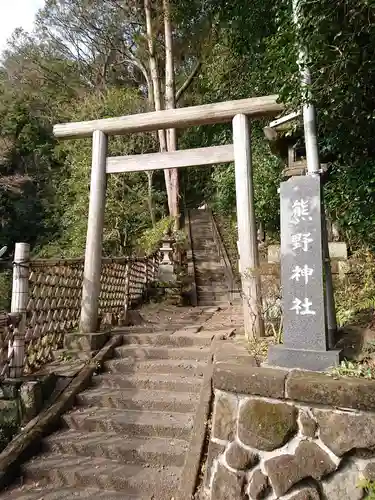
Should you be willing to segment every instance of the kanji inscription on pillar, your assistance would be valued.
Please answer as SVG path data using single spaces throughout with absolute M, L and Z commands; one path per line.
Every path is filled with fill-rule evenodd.
M 326 327 L 324 301 L 322 248 L 321 209 L 320 179 L 312 176 L 293 177 L 281 185 L 280 193 L 281 203 L 281 276 L 283 301 L 284 327 L 284 346 L 299 349 L 326 350 Z

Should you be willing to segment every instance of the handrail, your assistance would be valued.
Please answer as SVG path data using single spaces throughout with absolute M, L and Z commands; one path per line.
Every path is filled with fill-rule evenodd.
M 207 206 L 207 211 L 209 215 L 211 222 L 213 230 L 213 234 L 215 242 L 218 248 L 219 256 L 223 261 L 228 284 L 228 291 L 232 300 L 234 293 L 239 292 L 239 287 L 236 287 L 237 280 L 233 272 L 232 266 L 225 246 L 224 244 L 219 230 L 211 208 Z
M 38 267 L 60 265 L 69 265 L 80 264 L 84 262 L 84 256 L 76 258 L 56 258 L 46 259 L 40 258 L 31 260 L 30 262 L 34 267 Z M 126 257 L 125 256 L 119 257 L 102 257 L 102 264 L 110 264 L 112 263 L 125 264 L 128 262 L 147 262 L 149 258 L 157 256 L 158 252 L 142 257 L 134 257 L 130 256 Z
M 194 255 L 193 248 L 193 244 L 191 227 L 191 223 L 190 210 L 187 209 L 185 204 L 185 226 L 187 226 L 187 233 L 189 248 L 187 253 L 188 267 L 188 276 L 190 280 L 191 290 L 191 305 L 196 306 L 198 305 L 197 296 L 197 289 L 195 277 L 196 276 Z

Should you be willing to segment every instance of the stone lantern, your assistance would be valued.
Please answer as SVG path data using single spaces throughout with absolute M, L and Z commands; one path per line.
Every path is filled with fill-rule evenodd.
M 280 157 L 284 164 L 282 172 L 283 176 L 287 178 L 297 176 L 307 175 L 307 164 L 304 139 L 304 133 L 301 112 L 295 112 L 271 122 L 268 126 L 264 128 L 264 133 L 268 141 L 272 153 L 276 156 Z M 327 170 L 327 164 L 320 164 L 324 179 L 324 174 Z
M 174 267 L 173 256 L 173 244 L 175 243 L 175 239 L 171 236 L 166 233 L 162 239 L 162 245 L 160 249 L 161 259 L 159 266 L 159 280 L 163 282 L 168 282 L 175 281 Z
M 293 177 L 307 175 L 307 164 L 304 139 L 304 130 L 301 112 L 298 111 L 282 117 L 270 123 L 264 130 L 265 137 L 268 141 L 271 152 L 282 160 L 284 166 L 282 173 L 284 180 Z M 326 221 L 327 225 L 329 245 L 330 257 L 334 259 L 347 260 L 347 247 L 345 243 L 337 241 L 339 236 L 334 236 L 335 232 L 335 226 L 328 217 Z M 279 245 L 270 245 L 268 248 L 268 263 L 275 263 L 280 261 L 280 249 Z M 321 163 L 321 177 L 323 184 L 327 177 L 328 169 L 328 163 Z M 333 161 L 333 157 L 326 156 L 322 159 L 326 162 Z

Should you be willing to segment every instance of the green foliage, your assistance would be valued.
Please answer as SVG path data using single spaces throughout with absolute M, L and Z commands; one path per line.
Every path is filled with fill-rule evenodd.
M 0 311 L 9 311 L 10 309 L 11 296 L 12 276 L 12 271 L 1 271 L 0 274 Z
M 22 239 L 32 244 L 36 253 L 45 256 L 83 255 L 86 230 L 91 154 L 90 140 L 70 141 L 56 147 L 51 131 L 52 123 L 137 113 L 149 109 L 147 73 L 149 65 L 145 36 L 142 2 L 134 1 L 125 6 L 114 0 L 98 0 L 95 4 L 82 0 L 48 0 L 38 16 L 35 33 L 16 32 L 4 56 L 0 79 L 0 212 L 2 226 L 2 243 L 11 246 Z M 237 99 L 277 92 L 290 109 L 301 105 L 300 79 L 297 63 L 297 39 L 302 40 L 309 52 L 309 65 L 313 74 L 312 95 L 318 111 L 319 144 L 323 159 L 331 164 L 325 194 L 331 218 L 339 223 L 343 236 L 353 249 L 365 245 L 374 248 L 375 203 L 375 150 L 373 143 L 375 120 L 373 105 L 375 30 L 374 0 L 337 0 L 333 9 L 331 0 L 304 0 L 302 21 L 298 34 L 292 21 L 291 0 L 256 0 L 252 2 L 216 0 L 181 1 L 172 3 L 176 84 L 179 89 L 199 59 L 202 67 L 179 102 L 180 106 Z M 150 207 L 154 207 L 156 220 L 164 215 L 165 191 L 163 173 L 153 174 L 151 193 L 144 173 L 123 174 L 109 177 L 104 237 L 104 253 L 114 255 L 131 253 L 151 225 Z M 270 237 L 278 230 L 279 198 L 277 193 L 282 167 L 269 150 L 262 131 L 264 123 L 254 122 L 252 130 L 256 215 Z M 203 201 L 210 201 L 222 213 L 235 213 L 235 186 L 233 165 L 213 167 L 185 169 L 180 176 L 182 201 L 188 206 L 196 206 Z M 232 142 L 231 125 L 194 127 L 179 133 L 179 148 L 200 147 Z M 150 152 L 158 149 L 154 134 L 138 134 L 110 140 L 111 155 Z M 154 13 L 156 51 L 162 80 L 164 76 L 163 15 L 157 3 Z
M 368 251 L 358 251 L 351 259 L 353 270 L 348 281 L 335 287 L 335 292 L 336 312 L 338 325 L 341 326 L 348 324 L 368 322 L 374 317 L 375 309 L 375 264 L 374 255 Z
M 363 497 L 366 499 L 364 500 L 375 500 L 375 481 L 371 481 L 367 479 L 362 479 L 358 484 L 358 488 L 362 488 L 367 496 Z
M 173 225 L 173 217 L 164 217 L 156 223 L 157 224 L 153 227 L 144 231 L 142 235 L 138 241 L 138 247 L 143 250 L 147 254 L 152 254 L 160 248 L 160 242 L 163 236 L 170 230 Z
M 18 423 L 9 421 L 9 422 L 1 424 L 0 427 L 0 452 L 2 451 L 19 431 L 19 425 Z
M 330 0 L 315 1 L 307 0 L 300 3 L 303 9 L 299 37 L 309 52 L 309 65 L 313 76 L 312 97 L 317 107 L 319 123 L 319 142 L 322 158 L 330 163 L 330 173 L 326 191 L 327 206 L 333 219 L 338 221 L 345 237 L 354 248 L 366 244 L 373 247 L 375 243 L 374 233 L 371 229 L 375 223 L 373 207 L 375 199 L 374 171 L 375 153 L 372 140 L 375 130 L 375 119 L 372 100 L 375 63 L 373 58 L 375 27 L 374 2 L 366 0 L 340 0 L 333 6 Z M 293 106 L 297 102 L 300 89 L 296 59 L 296 51 L 290 50 L 296 40 L 295 31 L 290 12 L 291 2 L 282 0 L 279 4 L 278 29 L 267 41 L 268 70 L 266 76 L 279 83 L 281 96 Z
M 375 366 L 370 366 L 364 362 L 355 361 L 343 360 L 340 365 L 330 370 L 329 374 L 336 378 L 343 377 L 353 377 L 371 379 L 375 379 Z
M 91 158 L 91 140 L 85 139 L 78 141 L 67 141 L 58 146 L 58 155 L 65 160 L 66 173 L 57 189 L 57 195 L 61 212 L 60 227 L 60 238 L 42 251 L 49 254 L 56 251 L 65 256 L 81 256 L 84 252 L 87 227 Z M 140 235 L 151 225 L 148 201 L 147 174 L 140 172 L 108 176 L 103 243 L 103 253 L 110 255 L 126 255 L 132 252 Z M 112 89 L 100 95 L 93 93 L 86 96 L 85 100 L 71 110 L 72 119 L 77 121 L 86 118 L 97 118 L 136 112 L 141 109 L 143 101 L 136 91 Z M 109 150 L 110 156 L 133 154 L 151 151 L 155 145 L 153 136 L 144 134 L 142 135 L 129 135 L 111 140 Z M 163 213 L 162 197 L 153 195 L 153 199 L 157 216 Z M 160 195 L 162 178 L 160 174 L 155 176 L 155 182 Z
M 60 166 L 55 157 L 54 148 L 55 143 L 48 123 L 43 116 L 44 111 L 43 104 L 29 95 L 19 95 L 0 82 L 0 214 L 2 222 L 2 244 L 6 244 L 11 248 L 16 241 L 25 241 L 33 244 L 44 242 L 56 231 L 55 206 L 54 190 L 50 183 L 51 175 L 58 174 Z

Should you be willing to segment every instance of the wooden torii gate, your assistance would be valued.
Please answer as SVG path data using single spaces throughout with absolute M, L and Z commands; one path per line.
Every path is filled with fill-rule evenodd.
M 259 263 L 254 205 L 254 193 L 252 167 L 250 119 L 275 116 L 283 110 L 283 106 L 277 102 L 277 95 L 261 97 L 131 115 L 121 117 L 54 125 L 54 134 L 56 138 L 65 139 L 92 137 L 92 161 L 89 208 L 82 297 L 80 328 L 83 333 L 95 332 L 97 325 L 102 255 L 102 246 L 106 189 L 106 175 L 127 172 L 167 169 L 194 166 L 202 166 L 235 161 L 237 216 L 245 332 L 249 336 L 261 337 L 265 332 L 261 312 L 260 276 L 258 271 Z M 169 152 L 115 157 L 107 157 L 108 136 L 175 128 L 184 128 L 198 125 L 224 123 L 233 120 L 233 144 Z

